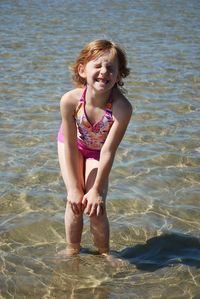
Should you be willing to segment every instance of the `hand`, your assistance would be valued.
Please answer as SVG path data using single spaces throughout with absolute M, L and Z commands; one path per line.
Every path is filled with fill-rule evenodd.
M 67 197 L 68 203 L 69 203 L 74 214 L 78 215 L 83 212 L 82 200 L 83 198 L 84 193 L 81 190 L 77 189 L 71 189 L 73 190 L 69 190 Z
M 85 214 L 86 214 L 90 217 L 95 215 L 100 216 L 98 215 L 103 215 L 104 211 L 104 202 L 101 195 L 94 189 L 90 189 L 88 193 L 83 196 L 82 204 L 85 210 L 84 209 Z

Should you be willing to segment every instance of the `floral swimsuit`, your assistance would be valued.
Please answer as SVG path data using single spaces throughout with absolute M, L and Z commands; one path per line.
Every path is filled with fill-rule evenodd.
M 112 125 L 114 121 L 112 114 L 112 97 L 110 96 L 106 105 L 105 112 L 101 120 L 96 123 L 92 125 L 89 120 L 85 108 L 86 101 L 85 98 L 87 88 L 85 88 L 79 102 L 74 114 L 74 117 L 76 121 L 77 129 L 77 141 L 79 150 L 86 159 L 94 159 L 99 160 L 100 156 L 100 151 L 106 139 Z M 61 125 L 58 135 L 58 139 L 60 142 L 64 142 L 63 130 Z

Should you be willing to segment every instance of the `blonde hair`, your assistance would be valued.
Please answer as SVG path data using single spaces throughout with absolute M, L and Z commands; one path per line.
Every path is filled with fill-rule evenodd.
M 118 60 L 119 68 L 119 75 L 120 79 L 116 84 L 121 87 L 124 85 L 122 78 L 124 78 L 128 76 L 130 72 L 130 70 L 127 66 L 127 62 L 126 55 L 125 51 L 117 44 L 113 42 L 106 40 L 94 40 L 86 45 L 81 51 L 75 62 L 70 67 L 70 69 L 72 73 L 72 78 L 73 82 L 77 87 L 81 87 L 87 84 L 86 79 L 81 77 L 79 74 L 79 66 L 81 65 L 85 66 L 88 62 L 104 54 L 106 52 L 104 51 L 109 51 L 113 56 L 113 57 L 117 56 Z

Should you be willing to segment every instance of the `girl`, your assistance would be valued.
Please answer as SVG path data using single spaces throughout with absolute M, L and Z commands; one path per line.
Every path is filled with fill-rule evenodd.
M 99 253 L 105 255 L 109 254 L 109 225 L 107 216 L 105 203 L 108 186 L 108 179 L 116 151 L 124 135 L 132 113 L 132 106 L 120 90 L 120 86 L 123 86 L 123 80 L 129 73 L 125 53 L 118 45 L 110 41 L 104 40 L 95 40 L 85 46 L 74 63 L 71 68 L 73 74 L 73 78 L 76 88 L 66 93 L 61 99 L 60 106 L 62 119 L 62 123 L 58 135 L 58 155 L 62 176 L 67 189 L 67 201 L 65 215 L 65 225 L 67 245 L 66 254 L 71 255 L 79 253 L 83 226 L 83 213 L 89 216 L 91 231 L 94 240 L 94 244 L 98 249 Z

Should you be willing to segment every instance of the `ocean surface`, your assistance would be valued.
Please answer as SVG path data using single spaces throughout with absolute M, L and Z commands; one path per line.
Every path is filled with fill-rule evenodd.
M 0 298 L 12 298 L 121 299 L 200 299 L 200 29 L 200 0 L 153 0 L 145 1 L 123 0 L 100 1 L 60 0 L 0 0 L 1 45 L 0 62 L 1 67 L 0 96 L 0 143 Z M 87 217 L 85 221 L 82 244 L 85 249 L 78 257 L 66 258 L 57 257 L 57 252 L 65 248 L 64 214 L 66 195 L 58 164 L 56 137 L 60 122 L 59 102 L 62 95 L 72 88 L 68 67 L 85 44 L 95 38 L 108 38 L 120 44 L 126 49 L 131 74 L 125 81 L 126 94 L 133 105 L 134 111 L 128 130 L 118 150 L 111 174 L 107 205 L 110 224 L 112 254 L 124 261 L 118 266 L 86 249 L 93 249 Z

